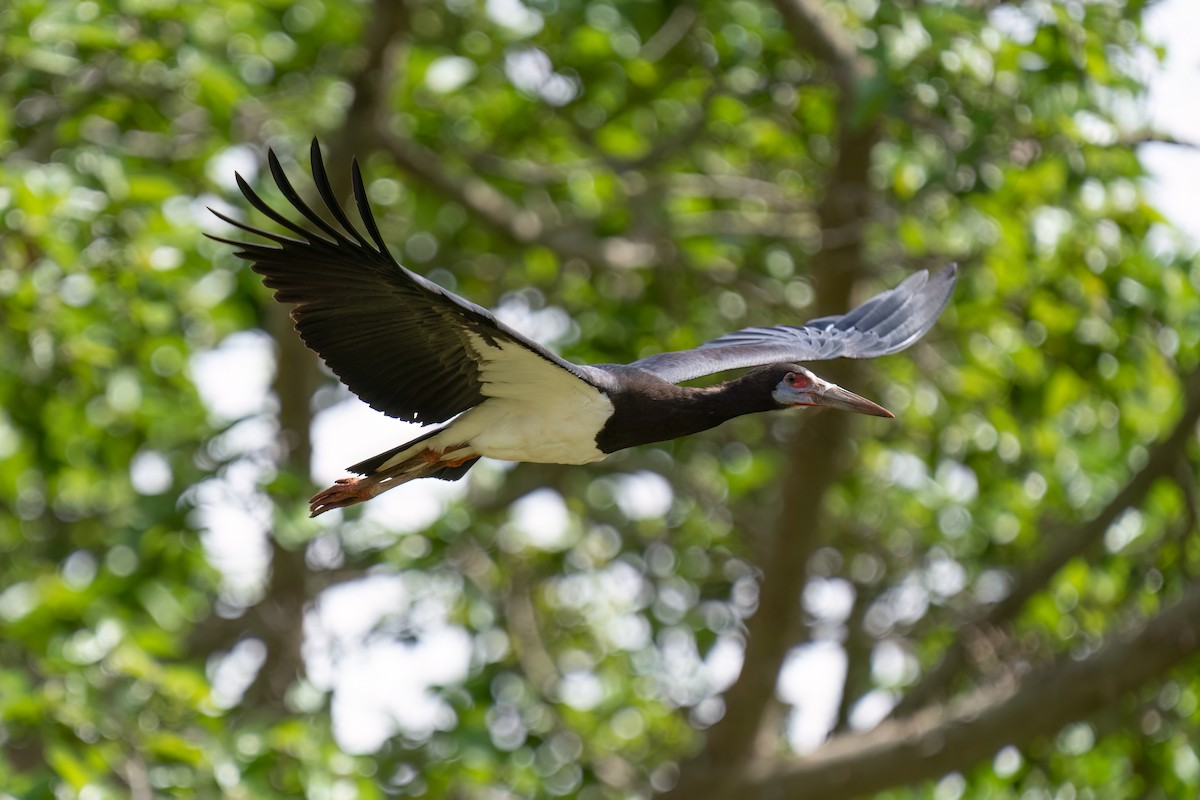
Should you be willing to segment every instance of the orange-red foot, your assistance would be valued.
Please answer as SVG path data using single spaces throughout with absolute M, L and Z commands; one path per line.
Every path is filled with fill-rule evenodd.
M 366 501 L 379 494 L 382 489 L 379 481 L 370 477 L 355 477 L 337 480 L 333 485 L 313 496 L 310 500 L 310 517 L 315 517 L 332 509 L 344 507 Z

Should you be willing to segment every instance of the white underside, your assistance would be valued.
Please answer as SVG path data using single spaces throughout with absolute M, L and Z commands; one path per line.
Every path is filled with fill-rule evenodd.
M 441 453 L 445 460 L 482 456 L 503 460 L 539 463 L 582 464 L 598 461 L 607 456 L 596 447 L 596 437 L 615 409 L 607 395 L 563 369 L 521 346 L 507 343 L 498 348 L 476 339 L 472 344 L 488 359 L 481 369 L 482 394 L 488 399 L 453 420 L 436 435 L 392 457 L 380 469 L 392 467 L 427 449 Z

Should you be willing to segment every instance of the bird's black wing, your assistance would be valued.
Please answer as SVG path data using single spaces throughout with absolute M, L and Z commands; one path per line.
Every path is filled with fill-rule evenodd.
M 271 174 L 285 198 L 321 233 L 316 233 L 271 209 L 238 174 L 238 186 L 253 207 L 300 238 L 295 239 L 256 228 L 214 211 L 222 220 L 275 244 L 245 243 L 209 236 L 240 248 L 236 255 L 249 260 L 279 301 L 293 304 L 292 317 L 303 340 L 359 398 L 389 416 L 424 423 L 442 422 L 498 394 L 513 397 L 526 387 L 583 383 L 595 386 L 592 371 L 569 363 L 496 319 L 491 313 L 401 266 L 389 253 L 371 213 L 357 161 L 353 166 L 353 191 L 359 213 L 371 242 L 353 225 L 333 194 L 316 138 L 310 151 L 316 188 L 335 224 L 325 220 L 303 201 L 292 186 L 273 151 L 268 157 Z
M 874 297 L 846 314 L 813 319 L 802 326 L 753 327 L 732 332 L 690 350 L 657 354 L 631 364 L 674 383 L 732 369 L 798 361 L 828 360 L 839 357 L 870 358 L 895 353 L 912 345 L 932 326 L 946 305 L 956 283 L 957 267 L 953 263 L 932 277 L 924 270 L 912 275 L 898 286 Z

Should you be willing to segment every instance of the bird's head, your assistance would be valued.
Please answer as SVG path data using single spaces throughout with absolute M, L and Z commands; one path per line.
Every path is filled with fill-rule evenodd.
M 893 414 L 881 406 L 820 377 L 800 365 L 790 364 L 778 368 L 781 378 L 772 392 L 772 397 L 780 408 L 811 406 L 832 408 L 881 417 L 894 418 Z

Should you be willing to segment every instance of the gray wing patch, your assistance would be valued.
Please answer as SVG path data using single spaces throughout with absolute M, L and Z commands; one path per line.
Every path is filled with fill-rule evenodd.
M 846 314 L 814 319 L 802 326 L 751 327 L 732 332 L 690 350 L 659 354 L 638 361 L 631 365 L 653 373 L 668 381 L 679 382 L 727 370 L 795 361 L 814 361 L 838 358 L 872 358 L 898 352 L 910 346 L 928 331 L 947 304 L 956 282 L 957 267 L 951 264 L 931 278 L 926 271 L 915 273 L 898 286 L 874 297 Z

